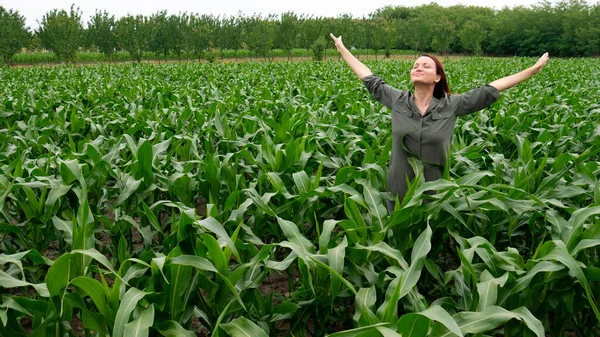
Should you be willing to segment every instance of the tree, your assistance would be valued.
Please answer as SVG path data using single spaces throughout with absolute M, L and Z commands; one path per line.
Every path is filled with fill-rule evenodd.
M 299 33 L 299 26 L 298 19 L 297 15 L 292 12 L 287 12 L 282 14 L 279 23 L 277 31 L 277 45 L 286 51 L 288 56 L 288 60 L 291 60 L 292 55 L 291 51 L 297 44 Z
M 593 20 L 590 16 L 590 9 L 586 2 L 579 0 L 569 0 L 558 3 L 557 8 L 562 17 L 562 25 L 563 29 L 560 46 L 562 56 L 563 55 L 583 56 L 589 48 L 590 42 L 593 38 L 594 27 L 588 27 L 588 23 Z
M 105 11 L 96 11 L 95 15 L 91 19 L 88 23 L 88 36 L 90 43 L 94 45 L 104 54 L 110 59 L 114 59 L 115 52 L 117 47 L 117 39 L 115 31 L 116 29 L 116 24 L 114 15 L 110 15 Z
M 397 32 L 396 28 L 395 21 L 387 18 L 379 18 L 378 22 L 382 36 L 383 42 L 383 47 L 385 51 L 385 57 L 388 58 L 391 56 L 391 50 L 395 47 L 397 38 Z
M 598 3 L 590 9 L 590 22 L 588 22 L 588 26 L 586 34 L 589 38 L 589 42 L 585 54 L 587 56 L 600 55 L 600 3 Z M 585 31 L 585 28 L 581 29 Z
M 116 32 L 118 45 L 123 49 L 129 52 L 132 58 L 138 62 L 140 62 L 145 51 L 148 50 L 150 31 L 149 30 L 149 24 L 146 18 L 140 15 L 136 16 L 129 15 L 119 19 L 116 24 Z
M 81 20 L 81 12 L 78 7 L 76 10 L 73 5 L 68 13 L 64 10 L 58 11 L 56 9 L 46 13 L 43 18 L 37 33 L 41 40 L 43 47 L 53 51 L 57 55 L 58 59 L 67 62 L 75 62 L 77 50 L 81 45 L 83 41 L 83 28 Z
M 266 59 L 273 46 L 275 35 L 275 29 L 274 18 L 270 17 L 263 19 L 259 16 L 253 16 L 249 21 L 247 27 L 246 42 L 250 50 L 263 57 Z
M 244 38 L 244 34 L 242 26 L 253 20 L 251 19 L 246 19 L 239 14 L 237 17 L 231 16 L 220 21 L 216 21 L 213 38 L 216 46 L 218 46 L 221 51 L 221 58 L 223 55 L 223 49 L 229 49 L 234 50 L 236 59 L 238 51 L 242 46 L 242 42 Z
M 313 43 L 312 47 L 313 59 L 315 61 L 323 61 L 325 54 L 327 44 L 323 36 L 321 36 Z
M 310 52 L 318 38 L 325 35 L 325 19 L 321 17 L 314 18 L 312 17 L 305 17 L 302 21 L 300 39 L 300 43 L 301 47 L 307 50 L 307 54 L 310 54 Z
M 0 54 L 5 64 L 10 64 L 12 60 L 12 56 L 19 52 L 24 47 L 29 43 L 30 35 L 25 25 L 25 19 L 16 11 L 7 11 L 0 5 Z
M 527 28 L 527 21 L 534 11 L 523 7 L 516 7 L 512 9 L 507 7 L 496 13 L 496 18 L 487 39 L 490 41 L 489 51 L 497 55 L 523 55 L 520 49 L 520 41 L 526 40 Z
M 478 55 L 481 53 L 481 43 L 485 37 L 484 33 L 481 29 L 480 24 L 474 21 L 467 21 L 463 26 L 460 31 L 460 40 L 463 47 L 467 52 L 472 52 Z
M 448 51 L 450 44 L 455 32 L 454 24 L 444 15 L 433 27 L 433 38 L 431 43 L 433 48 L 444 55 L 448 54 Z
M 184 33 L 187 31 L 188 27 L 187 28 L 188 22 L 181 16 L 172 14 L 168 18 L 167 23 L 168 31 L 168 35 L 171 39 L 171 51 L 180 59 L 183 52 L 185 48 L 184 43 Z
M 378 51 L 384 47 L 383 33 L 382 28 L 375 19 L 370 18 L 364 21 L 365 27 L 365 32 L 367 44 L 366 43 L 366 48 L 374 50 L 376 59 L 377 57 Z
M 149 49 L 156 54 L 160 59 L 160 55 L 163 54 L 166 61 L 167 56 L 173 45 L 172 30 L 167 16 L 167 12 L 163 10 L 152 15 L 149 20 L 149 28 L 150 32 L 149 43 Z

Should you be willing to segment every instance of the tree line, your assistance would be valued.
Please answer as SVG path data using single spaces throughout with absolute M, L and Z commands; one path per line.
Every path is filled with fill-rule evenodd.
M 106 11 L 98 11 L 84 23 L 80 9 L 73 6 L 68 10 L 51 10 L 44 15 L 37 30 L 31 31 L 25 26 L 25 18 L 15 10 L 8 10 L 0 6 L 0 53 L 5 63 L 10 63 L 13 55 L 23 50 L 47 49 L 55 53 L 60 60 L 74 62 L 78 50 L 99 50 L 110 59 L 119 50 L 127 51 L 133 59 L 140 61 L 147 51 L 166 58 L 171 53 L 179 57 L 214 59 L 217 51 L 229 50 L 238 51 L 244 49 L 266 58 L 274 48 L 285 50 L 289 58 L 293 49 L 304 49 L 318 56 L 328 45 L 328 32 L 343 36 L 346 44 L 349 48 L 368 49 L 389 56 L 393 49 L 436 52 L 441 54 L 458 53 L 497 55 L 537 56 L 547 51 L 554 56 L 600 56 L 600 2 L 592 5 L 583 0 L 564 0 L 554 3 L 543 1 L 533 6 L 496 9 L 474 6 L 460 6 L 443 7 L 433 3 L 416 7 L 392 6 L 381 8 L 367 16 L 358 18 L 345 14 L 334 17 L 318 17 L 288 12 L 277 15 L 254 15 L 220 16 L 189 13 L 171 14 L 161 10 L 149 16 L 131 15 L 117 18 Z

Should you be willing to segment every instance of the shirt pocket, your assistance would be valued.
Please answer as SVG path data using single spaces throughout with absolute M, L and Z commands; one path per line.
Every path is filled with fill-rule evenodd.
M 408 107 L 395 107 L 394 110 L 395 113 L 399 113 L 408 118 L 411 118 L 412 116 L 412 110 Z
M 437 134 L 440 133 L 446 133 L 449 129 L 453 128 L 454 122 L 453 123 L 452 112 L 449 111 L 445 112 L 436 112 L 434 111 L 431 116 L 430 131 Z
M 412 118 L 413 111 L 408 107 L 398 107 L 393 109 L 393 113 L 392 118 L 394 131 L 401 131 L 402 134 L 405 134 L 413 129 L 414 129 Z

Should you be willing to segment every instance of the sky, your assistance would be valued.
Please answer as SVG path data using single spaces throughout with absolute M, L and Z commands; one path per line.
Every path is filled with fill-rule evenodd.
M 283 0 L 159 0 L 130 1 L 126 0 L 79 1 L 72 0 L 0 0 L 0 5 L 6 9 L 16 10 L 26 18 L 26 25 L 31 29 L 37 29 L 44 14 L 53 9 L 69 9 L 72 3 L 82 10 L 84 23 L 89 22 L 89 17 L 95 13 L 96 9 L 105 10 L 118 18 L 130 14 L 150 15 L 160 10 L 166 10 L 171 14 L 182 12 L 221 15 L 236 15 L 240 12 L 246 15 L 259 14 L 278 14 L 288 11 L 292 11 L 298 14 L 311 14 L 317 16 L 335 17 L 341 14 L 350 14 L 356 17 L 367 15 L 384 6 L 400 6 L 412 7 L 435 2 L 442 6 L 463 5 L 468 6 L 475 5 L 500 9 L 504 7 L 525 6 L 527 7 L 539 3 L 539 0 L 407 0 L 400 1 L 388 0 L 297 0 L 293 1 Z M 588 3 L 595 3 L 595 1 L 588 1 Z

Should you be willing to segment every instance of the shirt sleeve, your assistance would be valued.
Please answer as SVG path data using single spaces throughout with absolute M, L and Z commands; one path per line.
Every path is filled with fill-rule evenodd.
M 363 78 L 363 83 L 371 95 L 378 101 L 385 106 L 391 109 L 394 102 L 404 94 L 404 92 L 390 86 L 383 81 L 379 76 L 375 75 L 369 75 Z
M 475 112 L 483 109 L 489 106 L 499 98 L 500 92 L 495 87 L 488 85 L 484 85 L 471 90 L 463 94 L 457 95 L 452 95 L 454 99 L 458 100 L 457 104 L 456 115 L 459 116 Z

